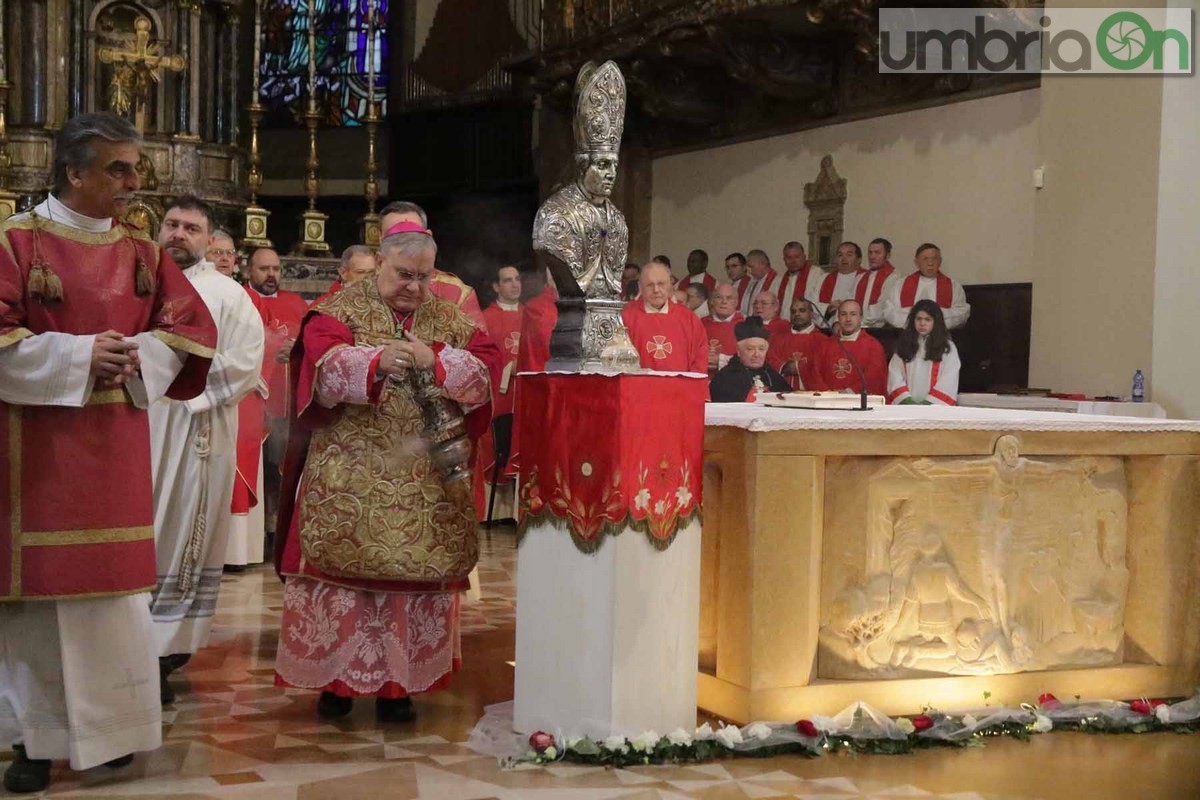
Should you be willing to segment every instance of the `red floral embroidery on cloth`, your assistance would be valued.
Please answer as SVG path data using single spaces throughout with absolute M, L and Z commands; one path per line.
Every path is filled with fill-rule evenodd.
M 447 346 L 440 349 L 438 357 L 445 374 L 443 386 L 448 398 L 462 405 L 464 412 L 468 413 L 490 402 L 490 380 L 486 366 L 467 350 Z
M 316 400 L 322 407 L 332 408 L 342 403 L 365 404 L 369 402 L 368 393 L 372 378 L 370 365 L 383 347 L 344 347 L 331 353 L 322 363 L 319 370 L 316 387 Z
M 358 694 L 376 694 L 393 682 L 409 693 L 425 691 L 438 684 L 461 662 L 460 597 L 455 592 L 389 593 L 354 590 L 294 576 L 286 581 L 277 664 L 277 676 L 289 685 L 320 690 L 338 681 Z

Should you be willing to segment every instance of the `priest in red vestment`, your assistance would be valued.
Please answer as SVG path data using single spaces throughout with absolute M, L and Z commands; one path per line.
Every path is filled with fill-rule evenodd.
M 783 255 L 785 271 L 780 277 L 777 287 L 777 294 L 781 309 L 790 309 L 795 299 L 809 296 L 814 285 L 822 274 L 821 270 L 813 267 L 807 258 L 804 246 L 795 240 L 784 245 Z
M 702 320 L 709 345 L 708 372 L 715 372 L 724 367 L 736 352 L 736 338 L 735 325 L 744 319 L 744 315 L 737 310 L 738 300 L 737 289 L 733 284 L 722 282 L 714 291 L 709 301 L 710 315 Z
M 924 243 L 917 248 L 915 260 L 916 271 L 893 283 L 884 312 L 888 324 L 901 329 L 905 327 L 911 310 L 917 301 L 924 299 L 933 300 L 942 310 L 947 328 L 952 330 L 964 326 L 970 315 L 970 306 L 967 302 L 962 285 L 941 272 L 942 256 L 939 246 L 931 243 Z
M 810 302 L 802 297 L 792 301 L 789 330 L 770 335 L 767 363 L 781 374 L 790 384 L 794 390 L 819 391 L 828 389 L 818 376 L 817 367 L 818 355 L 829 338 L 813 324 L 814 313 Z
M 649 262 L 641 270 L 639 299 L 627 304 L 622 313 L 623 322 L 629 333 L 630 341 L 639 354 L 642 368 L 658 371 L 673 371 L 706 374 L 708 366 L 708 341 L 702 321 L 685 306 L 670 301 L 672 291 L 670 271 L 659 262 Z
M 452 480 L 435 467 L 423 442 L 426 412 L 443 421 L 440 432 L 462 426 L 468 439 L 477 439 L 491 422 L 491 386 L 501 370 L 497 346 L 456 305 L 431 295 L 428 288 L 437 251 L 432 234 L 418 224 L 402 222 L 389 229 L 381 244 L 381 260 L 375 275 L 341 291 L 308 313 L 292 357 L 295 385 L 293 427 L 278 525 L 282 547 L 276 546 L 276 568 L 286 580 L 275 676 L 278 684 L 321 691 L 317 712 L 328 719 L 349 713 L 355 696 L 376 696 L 376 715 L 385 722 L 411 721 L 416 714 L 409 696 L 445 687 L 461 664 L 460 597 L 479 553 L 470 479 Z
M 817 363 L 817 377 L 825 390 L 861 392 L 862 384 L 854 365 L 855 361 L 865 374 L 868 394 L 884 396 L 886 392 L 888 371 L 883 348 L 877 340 L 861 328 L 861 306 L 853 299 L 840 303 L 835 334 L 827 339 L 820 352 Z
M 752 304 L 753 316 L 759 317 L 762 325 L 767 331 L 769 335 L 785 332 L 790 329 L 790 321 L 780 318 L 780 304 L 777 294 L 772 291 L 762 291 L 754 300 Z
M 279 481 L 288 433 L 287 411 L 290 403 L 289 395 L 292 378 L 288 359 L 309 305 L 300 294 L 280 288 L 282 269 L 280 257 L 273 248 L 256 249 L 250 256 L 246 265 L 247 291 L 258 295 L 259 304 L 271 321 L 270 327 L 284 338 L 276 356 L 276 366 L 269 381 L 266 402 L 267 439 L 265 448 L 264 491 L 266 502 L 266 523 L 268 530 L 272 532 L 279 495 Z
M 520 348 L 522 310 L 519 302 L 522 290 L 520 272 L 515 266 L 505 265 L 499 268 L 492 286 L 498 300 L 483 311 L 488 334 L 501 353 L 503 367 L 499 380 L 492 386 L 492 412 L 494 417 L 513 413 L 516 384 L 517 361 Z M 497 505 L 504 517 L 512 517 L 512 489 L 516 475 L 514 464 L 510 461 L 501 472 L 494 486 L 491 481 L 495 465 L 495 444 L 490 426 L 480 440 L 474 469 L 476 513 L 481 520 L 486 518 L 489 495 L 497 491 L 504 500 Z
M 861 265 L 863 255 L 861 247 L 856 242 L 843 242 L 838 246 L 836 256 L 836 269 L 815 283 L 810 300 L 814 301 L 815 311 L 824 319 L 836 319 L 836 309 L 842 300 L 855 299 L 855 294 L 860 278 L 867 273 Z
M 486 330 L 486 322 L 483 316 L 475 290 L 453 273 L 435 269 L 430 280 L 429 290 L 434 296 L 455 304 L 470 319 L 482 330 Z M 415 203 L 404 201 L 394 201 L 385 206 L 381 212 L 381 231 L 387 231 L 400 222 L 412 222 L 425 228 L 429 227 L 428 218 L 425 210 Z
M 725 267 L 728 280 L 737 289 L 737 299 L 739 312 L 742 306 L 746 291 L 751 281 L 748 271 L 746 256 L 739 252 L 735 252 L 728 255 L 725 260 Z
M 779 275 L 771 266 L 769 256 L 762 249 L 753 249 L 747 255 L 747 263 L 749 282 L 741 298 L 740 310 L 746 315 L 751 315 L 753 301 L 762 291 L 775 291 Z
M 162 397 L 185 401 L 202 394 L 218 333 L 205 303 L 169 256 L 143 232 L 118 221 L 139 187 L 140 134 L 124 119 L 103 111 L 70 118 L 55 138 L 52 194 L 32 210 L 0 223 L 0 416 L 0 471 L 7 487 L 0 498 L 0 693 L 13 705 L 21 738 L 3 781 L 10 792 L 38 792 L 50 783 L 50 759 L 69 760 L 72 769 L 127 765 L 136 753 L 161 745 L 161 707 L 148 592 L 156 586 L 153 497 L 148 406 Z
M 891 242 L 883 238 L 877 238 L 872 240 L 867 249 L 868 271 L 859 278 L 855 293 L 855 298 L 863 310 L 864 327 L 883 327 L 886 323 L 885 312 L 892 285 L 898 277 L 895 267 L 890 263 Z
M 314 302 L 313 306 L 321 302 L 345 287 L 353 284 L 374 273 L 376 266 L 376 255 L 374 250 L 366 245 L 356 244 L 347 247 L 342 253 L 338 270 L 338 277 L 331 285 L 328 291 Z

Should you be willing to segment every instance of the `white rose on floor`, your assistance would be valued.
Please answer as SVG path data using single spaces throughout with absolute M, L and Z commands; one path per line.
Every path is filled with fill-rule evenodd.
M 1033 730 L 1038 733 L 1045 733 L 1053 729 L 1053 724 L 1050 718 L 1041 714 L 1035 714 L 1035 720 L 1033 726 Z
M 605 749 L 623 754 L 629 752 L 629 747 L 624 737 L 618 736 L 610 736 L 604 740 L 604 745 Z
M 912 735 L 915 731 L 915 727 L 911 720 L 907 718 L 900 718 L 895 721 L 895 723 L 898 729 L 906 735 Z
M 715 732 L 715 739 L 724 746 L 731 749 L 737 744 L 742 743 L 743 739 L 740 730 L 735 726 L 726 726 Z
M 689 746 L 692 742 L 692 736 L 681 728 L 677 728 L 668 735 L 668 740 L 672 745 L 681 746 Z
M 1164 724 L 1170 724 L 1170 708 L 1166 703 L 1155 707 L 1155 715 L 1158 721 Z
M 710 724 L 706 722 L 696 730 L 694 738 L 698 741 L 704 741 L 714 739 L 714 732 Z
M 973 728 L 977 726 L 978 722 L 974 716 L 970 714 L 967 714 L 962 717 L 962 722 L 963 726 L 969 728 Z
M 647 752 L 653 749 L 661 737 L 657 732 L 651 730 L 643 733 L 631 741 L 632 748 L 638 752 Z
M 772 730 L 770 726 L 761 722 L 756 722 L 747 727 L 744 735 L 751 739 L 764 740 L 769 739 L 772 734 Z

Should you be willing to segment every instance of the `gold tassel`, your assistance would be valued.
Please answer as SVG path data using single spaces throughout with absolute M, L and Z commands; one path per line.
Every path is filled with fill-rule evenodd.
M 135 290 L 137 295 L 142 296 L 147 296 L 153 293 L 154 287 L 152 277 L 149 269 L 145 261 L 139 257 L 137 261 L 135 280 Z
M 63 298 L 63 287 L 60 279 L 49 267 L 38 259 L 32 263 L 28 277 L 28 289 L 30 297 L 37 300 L 43 304 L 61 302 Z

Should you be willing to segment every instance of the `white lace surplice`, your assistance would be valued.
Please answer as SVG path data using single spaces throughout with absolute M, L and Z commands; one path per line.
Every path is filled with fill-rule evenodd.
M 389 593 L 354 590 L 306 578 L 287 579 L 276 668 L 278 675 L 291 686 L 324 690 L 338 680 L 356 694 L 368 695 L 377 693 L 390 683 L 397 684 L 410 694 L 424 691 L 455 670 L 461 661 L 460 596 L 455 592 Z

